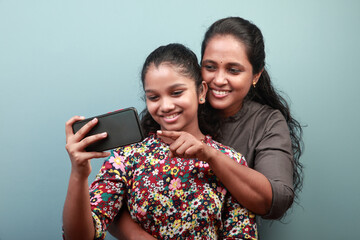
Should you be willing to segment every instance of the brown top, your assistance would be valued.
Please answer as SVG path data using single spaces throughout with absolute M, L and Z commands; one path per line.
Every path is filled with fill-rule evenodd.
M 273 193 L 272 206 L 268 214 L 261 217 L 269 219 L 276 219 L 281 217 L 291 205 L 294 199 L 293 184 L 293 164 L 291 140 L 289 130 L 285 118 L 279 111 L 252 101 L 246 101 L 243 105 L 242 109 L 235 115 L 226 119 L 225 123 L 222 127 L 221 131 L 223 135 L 220 142 L 233 148 L 244 155 L 249 166 L 267 177 L 271 184 Z

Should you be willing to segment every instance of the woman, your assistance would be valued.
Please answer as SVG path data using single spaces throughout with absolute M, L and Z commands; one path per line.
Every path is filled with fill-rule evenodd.
M 215 110 L 214 119 L 207 119 L 218 123 L 220 136 L 217 140 L 224 144 L 232 147 L 237 151 L 243 153 L 250 168 L 236 168 L 236 170 L 223 167 L 219 170 L 234 176 L 243 187 L 237 194 L 231 193 L 242 205 L 263 218 L 270 219 L 278 219 L 282 217 L 292 204 L 302 186 L 302 165 L 299 161 L 302 151 L 302 129 L 299 123 L 294 119 L 286 102 L 277 92 L 272 85 L 270 78 L 265 68 L 265 54 L 263 37 L 260 30 L 253 24 L 246 20 L 239 17 L 229 17 L 217 21 L 208 28 L 203 41 L 201 54 L 202 76 L 209 87 L 207 98 L 208 102 Z M 128 214 L 121 214 L 117 226 L 113 225 L 109 232 L 119 237 L 120 233 L 129 238 L 133 235 L 140 236 L 141 232 L 129 227 L 130 223 Z
M 263 38 L 260 30 L 253 24 L 246 20 L 236 17 L 230 17 L 215 22 L 206 33 L 202 45 L 202 76 L 209 86 L 208 101 L 219 113 L 222 137 L 220 141 L 225 144 L 244 154 L 250 167 L 265 176 L 270 183 L 270 187 L 263 179 L 255 177 L 254 182 L 247 182 L 249 189 L 257 198 L 248 197 L 249 203 L 244 206 L 265 218 L 274 219 L 280 218 L 292 204 L 294 198 L 302 185 L 302 166 L 299 160 L 302 149 L 302 143 L 301 139 L 302 131 L 300 124 L 293 118 L 286 102 L 274 89 L 269 76 L 265 68 L 265 55 Z M 271 190 L 271 198 L 267 193 Z M 247 198 L 245 193 L 243 198 Z

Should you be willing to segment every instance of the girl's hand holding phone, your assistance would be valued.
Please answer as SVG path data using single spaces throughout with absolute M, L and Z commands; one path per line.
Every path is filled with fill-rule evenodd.
M 90 175 L 91 171 L 91 167 L 90 160 L 93 158 L 102 158 L 110 156 L 110 152 L 86 152 L 85 148 L 91 144 L 107 137 L 107 133 L 102 133 L 86 137 L 85 137 L 88 132 L 98 123 L 97 117 L 90 121 L 74 134 L 72 126 L 76 121 L 83 120 L 85 117 L 75 116 L 66 122 L 65 128 L 66 136 L 66 149 L 69 155 L 71 161 L 72 167 L 72 174 L 74 174 L 80 178 L 86 178 Z

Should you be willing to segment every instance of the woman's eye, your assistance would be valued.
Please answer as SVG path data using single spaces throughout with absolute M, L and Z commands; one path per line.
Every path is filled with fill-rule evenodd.
M 234 68 L 230 68 L 228 71 L 233 74 L 237 74 L 241 72 L 239 69 Z
M 217 68 L 215 66 L 211 65 L 203 65 L 203 69 L 204 68 L 209 71 L 213 71 Z

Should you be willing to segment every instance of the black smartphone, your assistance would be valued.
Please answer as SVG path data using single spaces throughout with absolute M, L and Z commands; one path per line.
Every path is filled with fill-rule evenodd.
M 107 138 L 98 141 L 90 145 L 86 149 L 86 151 L 91 152 L 100 152 L 131 144 L 142 141 L 144 138 L 141 128 L 137 112 L 135 108 L 132 107 L 128 108 L 109 113 L 78 121 L 73 124 L 73 128 L 74 134 L 83 126 L 88 122 L 97 117 L 98 123 L 90 131 L 86 136 L 90 136 L 98 133 L 107 132 Z

